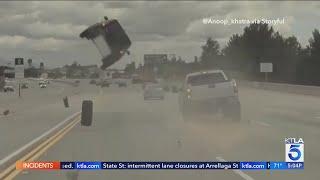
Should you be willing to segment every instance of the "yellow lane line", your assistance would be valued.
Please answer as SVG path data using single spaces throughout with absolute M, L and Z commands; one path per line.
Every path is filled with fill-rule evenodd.
M 62 129 L 45 141 L 31 151 L 20 159 L 17 161 L 33 161 L 37 159 L 38 158 L 51 147 L 57 142 L 61 139 L 80 121 L 80 117 L 78 115 L 72 122 L 67 125 Z M 4 171 L 0 174 L 0 179 L 11 180 L 21 172 L 21 170 L 17 170 L 15 167 L 15 163 L 10 166 Z

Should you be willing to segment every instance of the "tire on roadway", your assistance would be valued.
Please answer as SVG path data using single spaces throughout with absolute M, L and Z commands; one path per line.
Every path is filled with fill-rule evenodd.
M 90 100 L 85 100 L 82 102 L 82 106 L 81 121 L 81 125 L 84 126 L 91 126 L 92 122 L 93 114 L 93 102 Z

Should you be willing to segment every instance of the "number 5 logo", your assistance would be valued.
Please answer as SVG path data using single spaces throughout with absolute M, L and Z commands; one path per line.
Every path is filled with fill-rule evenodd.
M 291 145 L 290 148 L 288 155 L 291 160 L 296 161 L 300 159 L 301 155 L 301 151 L 299 149 L 300 145 Z M 294 155 L 295 153 L 295 157 Z

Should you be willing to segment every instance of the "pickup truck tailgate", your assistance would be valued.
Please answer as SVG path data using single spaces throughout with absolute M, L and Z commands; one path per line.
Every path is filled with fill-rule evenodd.
M 203 100 L 215 98 L 220 98 L 225 97 L 234 96 L 234 90 L 232 86 L 232 83 L 228 81 L 228 82 L 219 83 L 213 84 L 204 85 L 196 86 L 189 86 L 189 88 L 191 91 L 191 99 L 194 100 Z
M 204 73 L 200 73 L 188 76 L 187 79 L 187 86 L 189 93 L 190 99 L 193 100 L 206 100 L 216 98 L 221 98 L 225 97 L 234 96 L 235 94 L 233 84 L 231 81 L 229 81 L 225 74 L 221 71 L 217 71 L 217 72 Z

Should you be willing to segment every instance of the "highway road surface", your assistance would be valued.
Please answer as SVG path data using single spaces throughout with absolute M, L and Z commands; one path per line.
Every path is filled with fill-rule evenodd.
M 0 129 L 0 159 L 1 159 L 10 153 L 26 144 L 30 141 L 54 126 L 71 114 L 80 110 L 81 106 L 81 99 L 90 98 L 90 96 L 96 94 L 98 91 L 89 87 L 87 82 L 80 84 L 79 88 L 64 84 L 51 82 L 46 88 L 41 89 L 36 81 L 29 81 L 29 88 L 21 90 L 21 97 L 19 97 L 17 87 L 15 92 L 0 93 L 0 110 L 9 109 L 10 113 L 6 116 L 3 116 L 1 110 L 0 121 L 1 124 Z M 69 101 L 70 107 L 65 109 L 62 99 L 65 95 L 69 97 Z
M 38 161 L 224 161 L 285 161 L 285 150 L 284 137 L 303 137 L 305 144 L 305 170 L 287 171 L 243 171 L 221 170 L 128 170 L 80 171 L 78 175 L 79 180 L 96 179 L 176 179 L 259 180 L 273 179 L 278 180 L 314 180 L 319 179 L 318 164 L 320 160 L 320 146 L 316 137 L 320 137 L 320 97 L 309 96 L 260 90 L 241 87 L 239 91 L 242 107 L 242 123 L 225 122 L 219 116 L 213 117 L 200 117 L 185 124 L 179 112 L 177 100 L 177 94 L 167 93 L 164 100 L 143 101 L 141 88 L 129 86 L 128 88 L 111 87 L 102 89 L 92 88 L 91 96 L 94 103 L 94 119 L 92 127 L 82 127 L 78 124 L 60 140 L 39 157 Z M 69 179 L 74 171 L 23 171 L 14 179 L 29 180 L 44 179 L 48 180 L 59 179 Z M 53 117 L 58 116 L 54 112 Z

